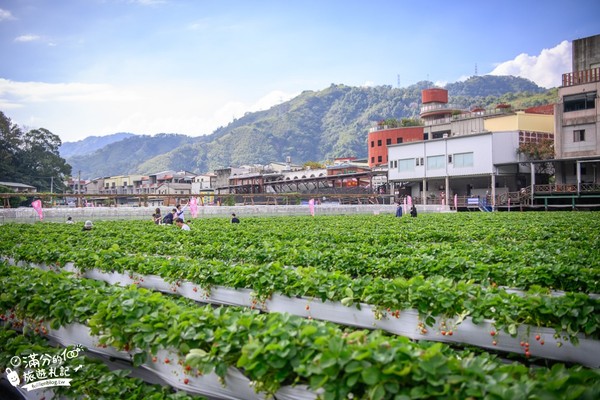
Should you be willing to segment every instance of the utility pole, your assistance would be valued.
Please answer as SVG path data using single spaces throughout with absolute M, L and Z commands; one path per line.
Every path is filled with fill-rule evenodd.
M 53 192 L 53 176 L 49 177 L 51 178 L 51 182 L 50 191 L 51 195 Z M 52 196 L 51 199 L 50 199 L 52 207 L 54 206 L 54 200 Z
M 77 191 L 78 196 L 81 192 L 80 183 L 80 178 L 81 172 L 79 169 L 78 173 L 77 190 Z M 81 199 L 79 195 L 77 198 L 77 201 L 78 207 L 81 207 Z

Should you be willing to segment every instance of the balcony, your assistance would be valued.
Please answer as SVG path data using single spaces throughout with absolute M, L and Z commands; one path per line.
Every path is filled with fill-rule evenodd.
M 423 104 L 420 109 L 420 114 L 436 111 L 446 111 L 451 112 L 455 110 L 460 110 L 460 107 L 454 104 L 442 103 L 431 103 L 427 104 Z
M 568 73 L 562 75 L 562 87 L 574 86 L 582 84 L 596 82 L 600 82 L 600 67 L 596 68 Z

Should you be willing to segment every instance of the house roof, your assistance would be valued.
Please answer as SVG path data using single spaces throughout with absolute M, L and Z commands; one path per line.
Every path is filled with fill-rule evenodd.
M 36 189 L 34 186 L 28 185 L 22 183 L 12 182 L 0 182 L 1 187 L 2 186 L 19 188 Z

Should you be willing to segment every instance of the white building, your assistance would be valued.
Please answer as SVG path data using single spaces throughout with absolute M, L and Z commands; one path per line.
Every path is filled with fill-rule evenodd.
M 439 203 L 443 200 L 451 199 L 455 194 L 459 196 L 489 198 L 492 206 L 498 195 L 512 191 L 524 186 L 531 172 L 529 165 L 518 152 L 520 142 L 530 139 L 530 133 L 515 130 L 513 131 L 485 132 L 481 133 L 393 145 L 389 147 L 389 181 L 399 183 L 409 188 L 411 196 L 424 204 L 429 203 Z
M 206 173 L 195 176 L 192 182 L 192 193 L 199 193 L 204 190 L 213 189 L 216 183 L 216 173 Z

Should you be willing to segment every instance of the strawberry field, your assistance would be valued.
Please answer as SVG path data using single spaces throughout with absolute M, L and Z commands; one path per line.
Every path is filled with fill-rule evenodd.
M 84 345 L 90 352 L 122 359 L 151 378 L 161 377 L 162 387 L 153 382 L 135 384 L 141 394 L 129 398 L 189 397 L 307 399 L 512 398 L 600 398 L 600 213 L 552 213 L 491 213 L 425 214 L 415 218 L 397 218 L 387 215 L 245 218 L 240 225 L 218 218 L 192 220 L 189 233 L 149 221 L 95 222 L 93 231 L 81 231 L 81 226 L 45 223 L 0 225 L 1 336 L 0 369 L 29 341 L 33 349 L 47 339 L 65 346 Z M 112 398 L 96 392 L 104 387 L 115 391 L 131 385 L 126 372 L 103 371 L 100 380 L 108 384 L 86 386 L 80 378 L 76 387 L 54 389 L 58 395 Z

